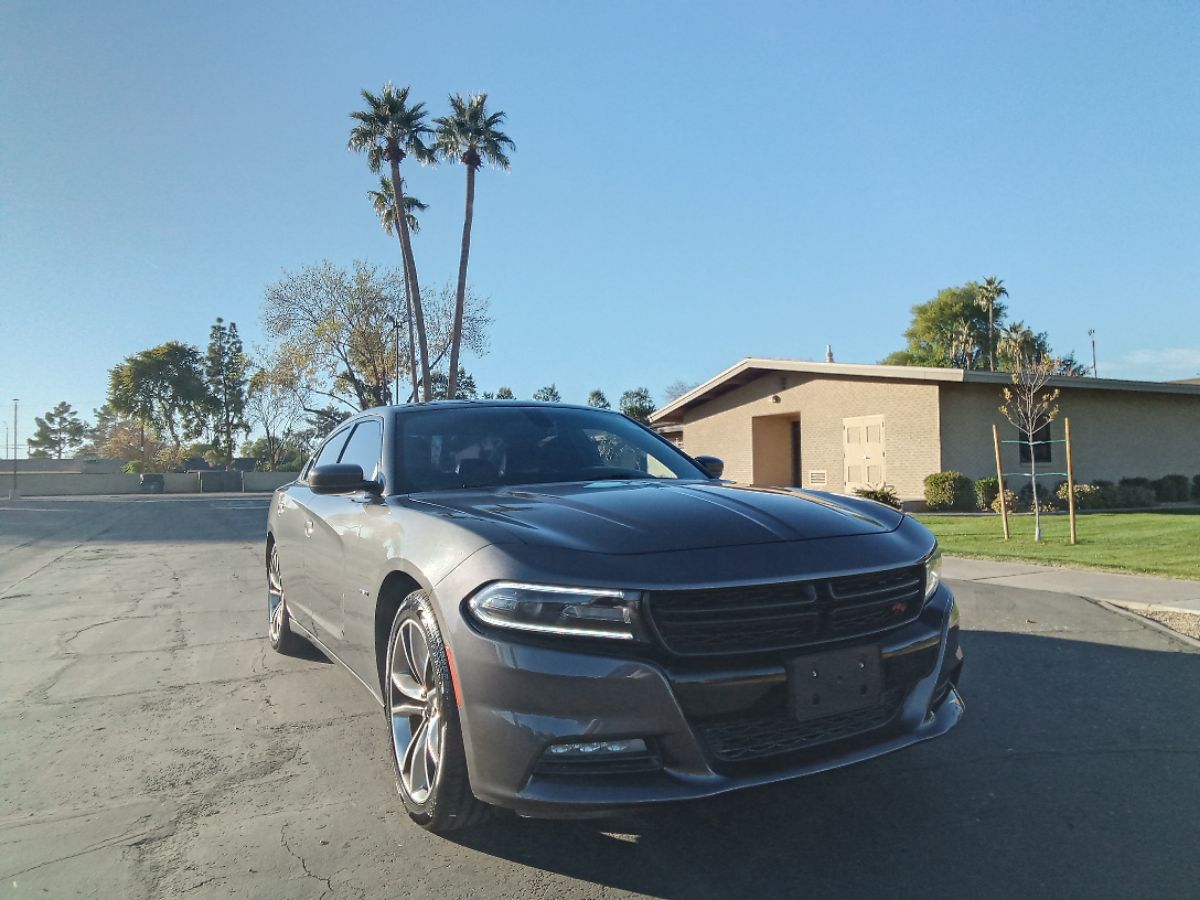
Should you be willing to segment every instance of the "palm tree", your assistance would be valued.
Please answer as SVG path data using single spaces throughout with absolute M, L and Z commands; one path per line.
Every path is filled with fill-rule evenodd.
M 433 162 L 433 157 L 424 140 L 433 132 L 425 123 L 426 114 L 423 103 L 408 104 L 408 87 L 397 89 L 388 81 L 378 96 L 365 89 L 360 93 L 368 108 L 349 113 L 358 124 L 352 128 L 347 149 L 367 152 L 368 164 L 372 172 L 379 173 L 385 160 L 389 165 L 393 196 L 405 197 L 400 170 L 400 162 L 411 154 L 420 162 Z M 393 216 L 393 224 L 398 224 L 406 286 L 417 331 L 424 400 L 429 401 L 432 394 L 429 366 L 428 344 L 418 279 L 411 243 L 407 216 Z
M 391 180 L 386 176 L 380 175 L 380 190 L 367 192 L 368 199 L 372 201 L 375 211 L 386 233 L 391 235 L 398 232 L 395 227 L 394 210 L 394 190 Z M 426 211 L 429 206 L 415 197 L 405 196 L 403 205 L 408 228 L 411 234 L 420 234 L 419 220 L 414 213 Z
M 394 192 L 392 181 L 386 175 L 380 175 L 380 190 L 367 193 L 386 233 L 390 235 L 394 233 L 399 237 L 399 229 L 395 227 Z M 408 323 L 411 379 L 413 387 L 412 397 L 415 401 L 419 395 L 416 339 L 414 333 L 414 322 L 413 307 L 406 279 L 405 296 Z M 414 212 L 427 210 L 428 206 L 414 197 L 404 196 L 405 219 L 409 230 L 413 235 L 419 233 L 419 223 Z M 399 403 L 400 397 L 396 396 L 395 402 Z M 394 328 L 398 326 L 393 320 Z
M 433 150 L 440 159 L 450 161 L 458 158 L 467 168 L 465 212 L 458 277 L 455 312 L 450 351 L 448 396 L 454 397 L 462 336 L 467 272 L 472 228 L 476 171 L 485 163 L 507 170 L 510 163 L 505 151 L 516 149 L 513 141 L 498 129 L 505 119 L 504 111 L 488 114 L 486 110 L 487 93 L 472 95 L 468 101 L 456 93 L 449 96 L 452 114 L 434 120 L 438 130 Z
M 1008 295 L 1007 289 L 1003 286 L 1003 280 L 998 279 L 994 276 L 988 276 L 983 284 L 977 287 L 976 298 L 976 305 L 988 312 L 988 351 L 990 371 L 996 371 L 995 354 L 996 347 L 994 317 L 995 306 L 1000 297 Z

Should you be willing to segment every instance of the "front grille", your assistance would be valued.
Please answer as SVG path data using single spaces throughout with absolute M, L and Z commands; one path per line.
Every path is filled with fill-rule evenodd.
M 924 565 L 828 579 L 706 589 L 649 592 L 646 599 L 650 617 L 666 650 L 679 655 L 709 655 L 786 650 L 821 641 L 858 636 L 911 621 L 920 611 L 924 593 Z
M 704 743 L 714 758 L 725 763 L 747 762 L 802 751 L 869 732 L 888 724 L 897 713 L 906 692 L 902 687 L 886 691 L 879 705 L 802 722 L 783 714 L 779 715 L 728 720 L 701 726 L 698 730 Z

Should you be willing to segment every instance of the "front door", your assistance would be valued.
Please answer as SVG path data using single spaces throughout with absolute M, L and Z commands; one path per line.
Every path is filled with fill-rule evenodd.
M 884 415 L 874 415 L 843 419 L 844 465 L 844 491 L 850 492 L 857 488 L 881 487 L 886 481 L 886 459 Z
M 312 619 L 319 637 L 335 649 L 344 638 L 345 610 L 348 590 L 356 590 L 347 584 L 346 547 L 356 541 L 365 518 L 364 508 L 381 502 L 375 494 L 363 490 L 340 494 L 314 495 L 312 502 L 314 529 L 306 563 L 310 576 Z M 382 422 L 374 417 L 358 421 L 337 461 L 343 464 L 358 464 L 367 480 L 376 480 L 380 470 L 382 439 Z

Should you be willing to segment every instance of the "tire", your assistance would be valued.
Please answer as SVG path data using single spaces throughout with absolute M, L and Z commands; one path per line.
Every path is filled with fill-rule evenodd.
M 397 791 L 412 821 L 433 833 L 444 833 L 478 824 L 486 819 L 492 808 L 475 798 L 471 790 L 453 682 L 445 646 L 426 591 L 410 593 L 398 609 L 389 635 L 383 691 Z
M 272 649 L 281 654 L 292 655 L 303 649 L 306 642 L 290 629 L 290 616 L 287 607 L 279 556 L 276 543 L 271 543 L 269 551 L 267 569 L 268 593 L 267 605 L 268 617 L 267 637 Z

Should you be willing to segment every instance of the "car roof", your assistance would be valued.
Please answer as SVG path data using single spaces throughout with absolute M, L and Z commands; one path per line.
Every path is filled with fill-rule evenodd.
M 482 408 L 529 407 L 554 408 L 581 410 L 622 415 L 619 411 L 569 403 L 513 399 L 499 400 L 441 400 L 417 403 L 380 406 L 354 413 L 350 418 L 368 414 L 378 414 L 390 412 L 409 413 L 424 410 L 444 408 L 449 409 L 478 407 Z

